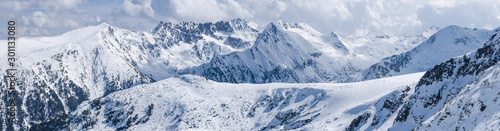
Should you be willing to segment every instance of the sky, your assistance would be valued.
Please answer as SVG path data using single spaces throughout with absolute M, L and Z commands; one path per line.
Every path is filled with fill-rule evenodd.
M 18 35 L 24 36 L 48 36 L 57 35 L 78 28 L 95 25 L 105 22 L 117 27 L 133 30 L 146 31 L 152 30 L 161 21 L 179 23 L 185 21 L 191 21 L 203 23 L 240 18 L 259 24 L 259 28 L 263 28 L 271 22 L 282 20 L 295 23 L 306 23 L 322 33 L 334 32 L 341 35 L 352 35 L 361 36 L 370 33 L 384 33 L 390 35 L 418 35 L 432 26 L 443 27 L 450 25 L 457 25 L 462 27 L 492 29 L 500 26 L 500 0 L 363 0 L 0 0 L 0 22 L 4 23 L 0 28 L 0 37 L 6 37 L 7 27 L 7 21 L 15 19 Z

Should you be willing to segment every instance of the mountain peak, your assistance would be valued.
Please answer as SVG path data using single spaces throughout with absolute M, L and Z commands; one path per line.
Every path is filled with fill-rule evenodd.
M 108 23 L 104 22 L 100 24 L 97 26 L 105 27 L 112 26 Z
M 338 39 L 338 35 L 336 33 L 332 32 L 328 33 L 327 37 L 336 38 Z
M 441 29 L 442 28 L 440 28 L 436 26 L 432 26 L 427 29 L 427 30 L 422 33 L 422 36 L 426 38 L 429 38 L 430 37 Z
M 500 32 L 500 26 L 494 29 L 492 30 L 495 32 Z
M 450 25 L 448 26 L 447 26 L 440 30 L 440 31 L 455 30 L 464 30 L 468 29 L 457 25 Z
M 209 22 L 201 23 L 197 23 L 190 21 L 185 21 L 178 24 L 173 24 L 170 22 L 165 22 L 161 21 L 152 31 L 153 33 L 157 33 L 161 30 L 170 30 L 174 29 L 187 30 L 197 30 L 201 32 L 211 32 L 218 31 L 229 32 L 233 32 L 239 30 L 244 30 L 256 32 L 258 31 L 254 28 L 258 25 L 252 22 L 247 22 L 247 21 L 243 19 L 238 18 L 228 21 Z
M 456 25 L 449 25 L 444 28 L 442 29 L 450 29 L 459 28 L 463 28 L 463 27 Z
M 281 27 L 286 30 L 293 29 L 295 29 L 308 30 L 308 31 L 313 30 L 315 31 L 312 27 L 307 24 L 303 23 L 291 23 L 281 20 L 277 21 L 272 23 L 280 27 Z
M 463 27 L 455 25 L 451 25 L 447 26 L 441 29 L 437 29 L 439 30 L 435 33 L 437 34 L 438 33 L 451 33 L 455 34 L 455 32 L 464 32 L 468 30 L 474 31 L 479 30 L 485 30 L 483 29 L 472 28 Z
M 474 50 L 482 46 L 484 41 L 488 40 L 492 34 L 491 30 L 475 29 L 469 29 L 454 25 L 450 25 L 436 32 L 425 41 L 410 51 L 397 55 L 385 58 L 380 62 L 371 66 L 371 67 L 363 72 L 363 77 L 366 79 L 378 78 L 383 77 L 425 71 L 445 60 Z
M 322 36 L 322 33 L 319 32 L 310 26 L 304 23 L 291 23 L 281 20 L 278 21 L 269 23 L 281 29 L 282 30 L 287 31 L 294 32 L 301 35 L 306 37 L 306 39 L 309 37 L 317 37 Z

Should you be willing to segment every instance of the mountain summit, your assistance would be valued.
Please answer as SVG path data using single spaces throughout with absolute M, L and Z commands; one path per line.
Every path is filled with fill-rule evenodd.
M 225 55 L 215 56 L 210 62 L 197 67 L 183 71 L 186 74 L 197 74 L 212 80 L 223 82 L 240 83 L 259 83 L 282 82 L 302 83 L 313 82 L 322 82 L 335 81 L 340 82 L 349 81 L 349 78 L 362 68 L 356 66 L 354 59 L 356 57 L 351 50 L 340 41 L 335 34 L 323 35 L 305 24 L 289 23 L 281 21 L 271 23 L 258 35 L 254 45 L 250 49 L 240 52 L 235 52 Z
M 492 35 L 495 33 L 494 31 L 477 29 L 469 29 L 456 26 L 448 26 L 448 27 L 441 29 L 424 42 L 410 51 L 397 55 L 385 58 L 381 61 L 373 65 L 369 68 L 363 71 L 363 78 L 365 80 L 398 75 L 419 72 L 426 71 L 436 64 L 452 57 L 458 56 L 476 49 L 482 46 L 485 41 Z

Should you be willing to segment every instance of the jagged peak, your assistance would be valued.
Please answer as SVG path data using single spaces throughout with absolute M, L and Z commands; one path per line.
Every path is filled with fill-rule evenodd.
M 280 27 L 283 27 L 284 29 L 293 28 L 300 28 L 300 29 L 305 27 L 309 27 L 307 24 L 303 23 L 289 23 L 285 21 L 281 20 L 275 22 L 272 22 L 276 25 Z
M 263 30 L 263 34 L 267 33 L 274 34 L 279 33 L 277 32 L 283 31 L 283 30 L 282 26 L 278 24 L 278 26 L 276 23 L 272 22 L 271 23 L 267 25 L 265 29 Z
M 499 39 L 500 35 L 500 31 L 499 33 L 496 33 L 491 36 L 485 44 L 484 46 L 491 44 L 498 44 L 499 42 L 497 41 L 500 41 Z
M 227 21 L 207 22 L 203 23 L 198 23 L 191 21 L 186 21 L 176 24 L 170 23 L 172 22 L 166 22 L 162 21 L 152 30 L 153 34 L 161 30 L 180 29 L 203 29 L 201 28 L 208 29 L 214 29 L 214 30 L 230 32 L 237 30 L 249 30 L 255 32 L 257 32 L 256 28 L 255 30 L 256 24 L 252 22 L 249 22 L 243 19 L 239 18 Z
M 329 33 L 325 36 L 332 38 L 337 38 L 338 40 L 338 35 L 336 33 L 332 32 Z
M 438 31 L 437 32 L 437 33 L 448 32 L 456 32 L 461 31 L 470 30 L 470 29 L 463 27 L 455 25 L 450 25 L 448 26 L 447 26 L 443 28 Z
M 270 23 L 273 24 L 277 26 L 278 27 L 282 28 L 284 30 L 298 32 L 297 30 L 309 33 L 312 35 L 321 35 L 321 33 L 317 31 L 313 28 L 307 24 L 305 23 L 291 23 L 281 20 L 278 21 Z
M 343 44 L 342 43 L 340 40 L 340 39 L 336 33 L 332 32 L 331 32 L 327 34 L 322 37 L 324 39 L 327 41 L 333 42 L 335 43 L 339 43 Z

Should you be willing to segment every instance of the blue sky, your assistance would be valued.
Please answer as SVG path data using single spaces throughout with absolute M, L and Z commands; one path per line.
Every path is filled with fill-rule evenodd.
M 14 19 L 17 23 L 18 30 L 22 35 L 41 36 L 56 35 L 77 28 L 99 24 L 105 22 L 117 27 L 134 30 L 151 30 L 161 21 L 166 21 L 177 23 L 184 21 L 204 22 L 211 21 L 228 20 L 236 18 L 243 18 L 257 23 L 262 27 L 273 21 L 282 20 L 293 22 L 307 23 L 322 33 L 334 32 L 344 35 L 363 35 L 369 32 L 379 32 L 394 35 L 411 35 L 420 34 L 431 26 L 444 27 L 448 25 L 458 25 L 463 27 L 492 29 L 500 26 L 500 0 L 435 0 L 431 1 L 425 0 L 0 0 L 0 21 L 4 21 L 5 25 L 0 26 L 0 30 L 5 30 L 7 21 Z M 0 35 L 4 37 L 6 31 L 2 31 Z

